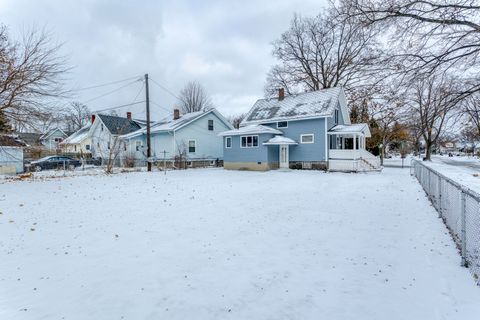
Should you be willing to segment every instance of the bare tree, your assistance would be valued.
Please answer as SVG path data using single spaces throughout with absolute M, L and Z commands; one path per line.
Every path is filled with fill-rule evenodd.
M 239 114 L 228 117 L 228 121 L 232 124 L 235 129 L 237 129 L 240 127 L 240 123 L 242 122 L 246 115 L 245 113 L 241 113 L 243 114 Z
M 462 111 L 466 114 L 466 126 L 471 128 L 473 134 L 476 130 L 477 139 L 480 139 L 480 94 L 477 93 L 468 97 L 468 98 L 462 101 L 463 105 Z
M 67 131 L 76 131 L 88 124 L 90 120 L 91 112 L 86 105 L 79 102 L 72 102 L 69 106 L 65 111 L 65 118 L 64 120 Z
M 412 112 L 416 115 L 419 127 L 426 146 L 426 153 L 425 160 L 431 160 L 432 148 L 437 142 L 450 118 L 454 115 L 455 108 L 458 106 L 462 97 L 458 95 L 457 80 L 443 73 L 440 75 L 432 75 L 426 78 L 423 77 L 414 79 L 410 94 L 406 93 L 411 97 L 409 102 Z
M 199 111 L 212 109 L 213 107 L 211 99 L 204 88 L 199 82 L 195 81 L 191 81 L 186 84 L 184 88 L 180 92 L 179 97 L 179 105 L 182 113 L 184 114 Z
M 55 44 L 50 34 L 44 30 L 32 30 L 25 33 L 21 41 L 14 41 L 10 39 L 5 26 L 0 26 L 0 110 L 9 122 L 15 123 L 17 127 L 34 127 L 36 119 L 45 119 L 52 111 L 52 99 L 62 96 L 65 92 L 63 88 L 64 75 L 68 70 L 65 59 L 58 55 L 61 45 Z
M 445 1 L 423 0 L 340 0 L 343 13 L 349 18 L 359 20 L 365 25 L 373 25 L 382 27 L 386 33 L 390 29 L 389 37 L 393 40 L 391 55 L 401 59 L 403 64 L 409 64 L 409 71 L 431 73 L 439 69 L 444 70 L 452 68 L 463 71 L 471 71 L 463 73 L 464 78 L 470 80 L 469 85 L 461 90 L 466 94 L 480 90 L 480 79 L 475 71 L 480 57 L 480 5 L 478 1 L 468 0 L 453 0 Z
M 267 95 L 271 95 L 280 87 L 284 87 L 288 95 L 300 91 L 311 91 L 338 86 L 350 87 L 366 84 L 369 76 L 376 68 L 376 62 L 380 56 L 376 39 L 376 31 L 371 28 L 367 29 L 352 19 L 346 20 L 341 19 L 339 12 L 333 8 L 317 16 L 306 18 L 296 15 L 292 19 L 289 29 L 281 35 L 280 39 L 273 42 L 273 55 L 280 62 L 272 67 L 267 77 L 267 82 L 265 90 Z

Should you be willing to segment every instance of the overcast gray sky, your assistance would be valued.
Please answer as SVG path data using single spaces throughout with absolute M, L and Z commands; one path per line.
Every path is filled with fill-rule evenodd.
M 59 42 L 63 42 L 65 51 L 73 68 L 69 77 L 71 81 L 70 86 L 80 88 L 149 73 L 150 77 L 176 94 L 187 81 L 196 80 L 203 84 L 211 96 L 216 107 L 226 116 L 248 111 L 257 98 L 262 98 L 266 75 L 274 60 L 271 54 L 271 42 L 279 37 L 288 27 L 293 14 L 314 15 L 326 4 L 326 0 L 281 1 L 195 1 L 191 0 L 169 1 L 144 0 L 139 1 L 91 0 L 0 0 L 0 21 L 8 26 L 11 33 L 18 36 L 22 29 L 33 27 L 47 27 Z M 116 93 L 87 103 L 92 111 L 132 102 L 143 84 L 139 81 Z M 165 115 L 175 105 L 175 98 L 151 82 L 150 87 L 155 118 Z M 85 102 L 122 85 L 79 92 L 75 100 Z M 119 109 L 120 115 L 131 109 L 137 117 L 144 117 L 144 105 Z M 137 100 L 142 100 L 145 93 L 141 92 Z

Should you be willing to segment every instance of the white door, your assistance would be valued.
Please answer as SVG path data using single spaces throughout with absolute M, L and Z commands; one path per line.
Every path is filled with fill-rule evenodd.
M 282 168 L 289 168 L 289 158 L 288 149 L 288 145 L 280 145 L 279 148 L 279 167 Z

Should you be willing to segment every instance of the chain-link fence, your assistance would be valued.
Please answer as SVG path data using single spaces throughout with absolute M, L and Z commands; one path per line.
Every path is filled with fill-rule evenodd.
M 411 167 L 411 174 L 414 175 L 422 186 L 430 200 L 449 230 L 458 248 L 462 258 L 462 265 L 470 268 L 476 280 L 480 285 L 480 195 L 455 181 L 443 175 L 437 171 L 427 166 L 418 160 L 413 160 Z

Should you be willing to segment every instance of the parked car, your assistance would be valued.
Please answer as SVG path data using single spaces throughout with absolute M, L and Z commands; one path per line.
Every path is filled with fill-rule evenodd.
M 67 156 L 48 156 L 31 162 L 30 166 L 33 170 L 38 171 L 52 169 L 73 169 L 82 165 L 80 161 Z

